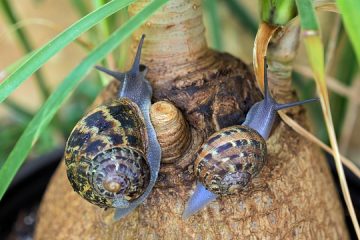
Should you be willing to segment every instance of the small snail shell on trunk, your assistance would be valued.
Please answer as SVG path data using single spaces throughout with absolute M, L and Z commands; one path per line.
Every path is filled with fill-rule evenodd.
M 67 176 L 74 190 L 88 201 L 101 207 L 116 208 L 114 219 L 119 219 L 130 212 L 145 200 L 151 191 L 156 181 L 160 166 L 161 152 L 149 114 L 151 103 L 152 90 L 149 81 L 145 79 L 146 67 L 140 64 L 141 49 L 145 36 L 143 35 L 139 44 L 134 63 L 130 71 L 124 73 L 114 72 L 101 67 L 96 68 L 114 77 L 121 82 L 118 92 L 118 98 L 91 111 L 78 122 L 70 135 L 66 145 L 65 154 L 65 161 L 67 168 Z
M 269 137 L 278 110 L 291 107 L 318 100 L 317 98 L 286 104 L 278 104 L 271 96 L 269 92 L 266 71 L 267 64 L 265 59 L 264 79 L 265 87 L 263 100 L 254 104 L 249 111 L 243 124 L 225 128 L 211 135 L 200 148 L 195 159 L 194 172 L 198 180 L 196 188 L 193 194 L 188 202 L 183 214 L 183 218 L 188 218 L 214 200 L 220 195 L 226 195 L 239 193 L 242 189 L 248 185 L 252 178 L 259 174 L 265 163 L 266 159 L 266 141 Z
M 150 112 L 151 120 L 155 129 L 159 143 L 161 147 L 162 153 L 162 163 L 172 163 L 181 157 L 188 148 L 191 142 L 191 133 L 190 129 L 181 112 L 174 105 L 169 102 L 165 101 L 160 101 L 155 103 L 151 107 Z

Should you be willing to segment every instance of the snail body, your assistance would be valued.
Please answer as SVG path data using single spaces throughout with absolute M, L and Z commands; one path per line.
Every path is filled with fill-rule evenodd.
M 149 82 L 145 79 L 146 67 L 140 64 L 141 47 L 144 39 L 143 35 L 138 47 L 137 53 L 131 70 L 125 73 L 116 72 L 100 67 L 96 68 L 110 75 L 121 82 L 118 93 L 118 98 L 106 104 L 97 107 L 84 116 L 76 125 L 70 135 L 65 148 L 65 163 L 67 167 L 67 176 L 75 192 L 91 203 L 106 208 L 116 208 L 114 219 L 119 219 L 129 213 L 146 199 L 154 185 L 159 171 L 161 155 L 160 145 L 157 140 L 155 132 L 150 120 L 149 112 L 151 103 L 152 90 Z
M 197 153 L 194 166 L 194 172 L 198 180 L 196 188 L 193 194 L 189 200 L 183 213 L 183 218 L 187 218 L 206 206 L 206 205 L 220 196 L 235 194 L 239 193 L 248 185 L 252 178 L 256 177 L 260 172 L 266 162 L 266 156 L 267 150 L 266 145 L 266 141 L 269 137 L 278 110 L 291 107 L 318 100 L 317 98 L 292 103 L 282 104 L 277 103 L 271 96 L 268 89 L 268 83 L 265 69 L 264 82 L 264 99 L 254 104 L 249 111 L 243 124 L 229 127 L 220 130 L 209 137 L 200 148 Z M 265 60 L 265 67 L 266 69 L 266 58 Z

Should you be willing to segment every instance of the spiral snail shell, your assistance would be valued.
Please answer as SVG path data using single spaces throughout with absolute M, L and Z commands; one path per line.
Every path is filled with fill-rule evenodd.
M 224 128 L 210 136 L 200 148 L 195 159 L 194 172 L 198 180 L 196 188 L 193 194 L 187 204 L 183 214 L 183 218 L 187 218 L 201 209 L 220 195 L 227 195 L 239 193 L 248 185 L 252 178 L 256 177 L 260 172 L 266 161 L 266 152 L 267 154 L 266 141 L 269 136 L 278 110 L 319 100 L 316 98 L 298 102 L 283 104 L 278 104 L 271 96 L 268 89 L 268 84 L 266 70 L 267 65 L 265 60 L 264 79 L 265 87 L 263 100 L 253 105 L 249 111 L 243 124 Z
M 149 82 L 145 79 L 146 67 L 140 64 L 141 49 L 145 36 L 143 35 L 139 44 L 134 63 L 130 71 L 123 73 L 111 71 L 101 67 L 96 68 L 114 77 L 121 82 L 117 98 L 106 104 L 97 107 L 84 116 L 76 125 L 70 135 L 65 148 L 65 163 L 67 167 L 67 176 L 75 192 L 90 202 L 101 207 L 110 208 L 116 208 L 114 219 L 119 219 L 127 214 L 146 199 L 154 185 L 159 171 L 161 152 L 149 114 L 151 102 L 152 90 Z
M 190 128 L 179 109 L 177 108 L 171 103 L 167 101 L 158 101 L 151 106 L 150 112 L 151 120 L 157 134 L 157 138 L 161 147 L 162 151 L 162 163 L 173 163 L 177 160 L 182 157 L 187 150 L 191 142 L 191 132 Z

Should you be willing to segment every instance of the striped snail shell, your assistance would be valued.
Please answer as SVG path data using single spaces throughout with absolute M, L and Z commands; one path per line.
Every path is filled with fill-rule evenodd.
M 106 104 L 97 107 L 84 116 L 75 126 L 67 142 L 65 150 L 65 163 L 67 167 L 67 176 L 75 192 L 90 202 L 101 207 L 110 208 L 116 208 L 114 219 L 119 219 L 126 215 L 144 201 L 151 191 L 156 181 L 160 166 L 161 152 L 149 114 L 151 103 L 152 90 L 149 81 L 145 79 L 146 67 L 140 64 L 141 49 L 145 36 L 143 35 L 140 41 L 132 69 L 125 73 L 116 72 L 100 67 L 96 68 L 114 77 L 121 82 L 118 93 L 118 98 Z
M 80 120 L 71 133 L 66 146 L 65 160 L 68 171 L 67 171 L 70 182 L 75 191 L 90 202 L 101 207 L 124 207 L 129 202 L 137 198 L 142 194 L 148 183 L 150 178 L 150 172 L 146 160 L 145 152 L 147 146 L 146 137 L 146 131 L 144 121 L 141 117 L 141 113 L 138 107 L 128 99 L 122 98 L 98 107 L 91 111 Z
M 243 124 L 225 128 L 211 135 L 200 148 L 195 159 L 194 172 L 198 180 L 196 188 L 193 194 L 188 202 L 183 214 L 183 218 L 187 218 L 201 209 L 220 195 L 227 195 L 239 193 L 248 185 L 252 178 L 256 177 L 260 172 L 266 161 L 266 152 L 267 154 L 266 141 L 269 136 L 278 110 L 291 107 L 318 100 L 317 98 L 292 103 L 280 104 L 273 99 L 268 91 L 268 84 L 266 70 L 267 65 L 265 58 L 264 81 L 264 99 L 254 104 L 249 111 Z
M 266 151 L 266 143 L 262 136 L 253 129 L 246 126 L 239 125 L 225 128 L 210 136 L 205 144 L 204 143 L 198 152 L 194 167 L 196 176 L 201 183 L 210 191 L 216 194 L 223 195 L 227 195 L 236 193 L 248 184 L 250 178 L 258 175 L 265 163 Z

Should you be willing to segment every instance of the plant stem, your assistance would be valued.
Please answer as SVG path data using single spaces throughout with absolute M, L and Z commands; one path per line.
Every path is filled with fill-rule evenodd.
M 0 1 L 1 6 L 3 10 L 4 14 L 7 18 L 9 22 L 13 25 L 17 24 L 19 21 L 17 16 L 13 9 L 8 1 L 9 0 L 2 0 L 4 1 Z M 28 39 L 30 39 L 29 38 L 22 28 L 16 28 L 15 33 L 16 31 L 17 38 L 25 52 L 25 53 L 29 53 L 33 52 L 33 49 Z M 43 99 L 45 99 L 49 96 L 50 92 L 45 82 L 45 77 L 44 79 L 43 75 L 39 69 L 38 71 L 34 73 L 35 79 L 38 87 L 43 97 Z
M 286 25 L 292 18 L 296 16 L 296 8 L 295 1 L 293 0 L 261 0 L 260 3 L 260 10 L 261 20 L 271 25 L 275 25 L 280 26 Z
M 127 38 L 121 43 L 119 48 L 117 52 L 116 50 L 115 53 L 118 57 L 114 57 L 117 61 L 117 67 L 122 71 L 126 71 L 127 65 L 129 62 L 127 60 L 129 52 L 130 44 L 130 38 Z M 128 7 L 126 7 L 119 12 L 119 18 L 121 26 L 126 23 L 126 22 L 129 18 L 128 9 Z
M 241 4 L 241 3 L 235 0 L 228 0 L 223 2 L 228 6 L 228 8 L 237 19 L 239 23 L 241 23 L 251 34 L 251 35 L 255 36 L 258 28 L 258 22 L 253 19 L 253 18 L 248 12 Z
M 205 9 L 208 11 L 210 23 L 210 29 L 212 37 L 211 37 L 213 48 L 219 51 L 223 51 L 222 40 L 221 29 L 220 18 L 219 20 L 217 1 L 215 0 L 206 0 L 204 1 Z
M 9 98 L 7 98 L 4 102 L 4 104 L 8 107 L 18 115 L 22 118 L 22 120 L 27 122 L 30 121 L 33 116 L 33 114 L 25 109 L 17 103 L 12 100 Z

